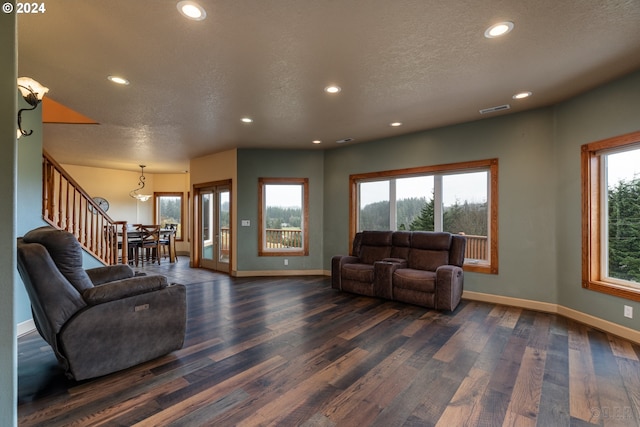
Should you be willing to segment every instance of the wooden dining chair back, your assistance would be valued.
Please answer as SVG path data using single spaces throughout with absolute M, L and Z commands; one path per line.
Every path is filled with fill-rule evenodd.
M 136 260 L 136 267 L 139 260 L 144 267 L 145 260 L 149 261 L 152 263 L 156 262 L 160 265 L 160 225 L 139 225 L 138 229 L 140 232 L 140 238 L 137 243 Z

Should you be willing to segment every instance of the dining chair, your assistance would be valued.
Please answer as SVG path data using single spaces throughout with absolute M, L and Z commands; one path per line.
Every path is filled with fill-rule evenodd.
M 145 259 L 152 263 L 156 262 L 160 264 L 160 225 L 139 225 L 138 229 L 140 233 L 140 238 L 135 244 L 136 249 L 135 258 L 135 263 L 137 267 L 140 260 L 143 267 L 144 265 Z

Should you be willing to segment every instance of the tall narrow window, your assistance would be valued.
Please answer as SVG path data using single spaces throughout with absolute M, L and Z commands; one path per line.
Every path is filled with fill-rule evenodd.
M 583 205 L 583 287 L 594 290 L 640 301 L 640 132 L 583 145 L 582 149 Z
M 259 243 L 259 255 L 264 256 L 299 256 L 308 255 L 308 178 L 259 178 L 259 222 L 260 226 Z
M 352 204 L 351 233 L 364 230 L 387 230 L 444 231 L 467 236 L 467 246 L 465 257 L 465 270 L 498 274 L 497 229 L 497 185 L 498 163 L 496 159 L 478 161 L 372 173 L 351 176 L 352 201 L 356 201 L 357 206 Z
M 176 233 L 176 240 L 183 240 L 182 220 L 183 204 L 183 193 L 164 193 L 154 193 L 155 204 L 154 207 L 155 214 L 154 215 L 156 223 L 160 225 L 163 228 L 175 227 Z

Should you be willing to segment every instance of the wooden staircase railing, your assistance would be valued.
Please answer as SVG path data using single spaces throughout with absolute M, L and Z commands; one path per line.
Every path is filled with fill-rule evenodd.
M 127 222 L 121 221 L 114 221 L 106 214 L 68 173 L 47 153 L 43 150 L 43 219 L 48 223 L 56 228 L 68 231 L 76 236 L 84 249 L 107 265 L 115 264 L 119 262 L 127 263 L 127 250 L 122 251 L 122 247 L 126 248 L 126 242 L 119 242 L 118 235 L 126 237 Z

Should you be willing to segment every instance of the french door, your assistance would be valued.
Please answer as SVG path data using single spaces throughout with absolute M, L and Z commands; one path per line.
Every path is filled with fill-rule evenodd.
M 230 273 L 231 236 L 230 221 L 230 183 L 227 183 L 196 188 L 196 192 L 198 211 L 198 217 L 196 234 L 198 243 L 199 267 Z

